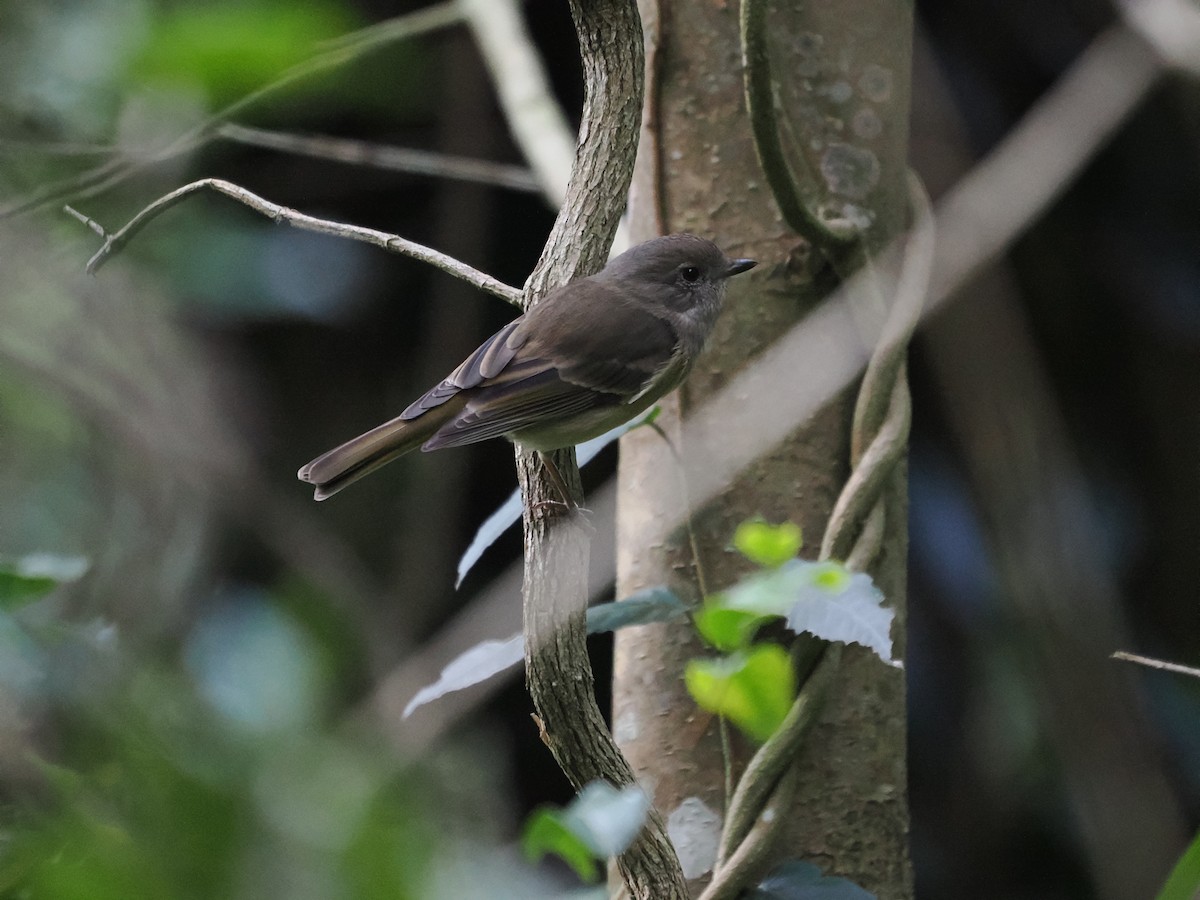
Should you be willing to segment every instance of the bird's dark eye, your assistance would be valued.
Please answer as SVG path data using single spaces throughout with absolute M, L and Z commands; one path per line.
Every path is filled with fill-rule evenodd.
M 697 282 L 701 276 L 701 272 L 699 268 L 695 266 L 685 266 L 680 271 L 680 275 L 683 280 L 689 284 Z

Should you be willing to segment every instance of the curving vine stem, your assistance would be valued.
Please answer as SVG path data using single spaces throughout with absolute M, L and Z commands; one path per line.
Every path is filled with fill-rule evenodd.
M 556 491 L 546 479 L 535 454 L 518 449 L 518 474 L 525 499 L 525 566 L 524 609 L 527 683 L 545 742 L 576 789 L 598 778 L 619 786 L 634 784 L 634 773 L 609 732 L 597 704 L 585 637 L 586 583 L 589 527 L 579 514 L 562 515 Z M 638 138 L 643 90 L 643 48 L 640 19 L 634 0 L 570 0 L 571 9 L 579 39 L 587 92 L 576 157 L 567 195 L 539 261 L 525 286 L 525 305 L 533 305 L 550 290 L 574 278 L 596 272 L 604 263 L 627 197 Z M 659 814 L 652 809 L 645 828 L 616 862 L 629 896 L 641 900 L 686 900 L 688 895 L 680 866 Z M 581 491 L 573 450 L 554 453 L 554 462 L 578 500 Z
M 821 559 L 844 559 L 850 569 L 867 570 L 878 554 L 885 529 L 885 489 L 903 458 L 912 417 L 905 363 L 907 347 L 921 313 L 929 281 L 933 255 L 934 228 L 928 197 L 916 176 L 909 175 L 909 193 L 914 223 L 904 250 L 904 260 L 893 303 L 859 390 L 852 430 L 852 472 L 836 502 L 822 541 Z M 817 660 L 780 728 L 760 747 L 747 766 L 729 803 L 719 849 L 719 860 L 712 879 L 699 900 L 730 900 L 743 891 L 771 849 L 771 843 L 795 792 L 794 762 L 804 739 L 817 718 L 840 661 L 841 647 L 820 642 Z

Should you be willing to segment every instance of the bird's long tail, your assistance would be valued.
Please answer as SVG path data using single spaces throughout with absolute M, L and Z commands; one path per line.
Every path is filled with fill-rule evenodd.
M 299 469 L 296 477 L 315 486 L 315 500 L 323 500 L 395 459 L 418 448 L 436 432 L 455 410 L 439 407 L 413 419 L 406 420 L 398 417 L 346 442 L 318 457 Z

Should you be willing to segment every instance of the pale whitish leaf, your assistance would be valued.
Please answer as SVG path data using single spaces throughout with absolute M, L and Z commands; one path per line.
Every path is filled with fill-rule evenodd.
M 900 666 L 893 658 L 890 629 L 895 612 L 884 606 L 884 599 L 867 574 L 850 572 L 837 563 L 792 560 L 776 569 L 750 576 L 713 600 L 716 605 L 767 615 L 785 616 L 789 627 L 798 632 L 809 632 L 826 640 L 861 644 L 873 650 L 887 663 Z
M 482 682 L 519 662 L 523 656 L 523 637 L 518 634 L 504 640 L 488 640 L 475 645 L 453 660 L 443 669 L 437 681 L 419 690 L 405 707 L 402 717 L 406 718 L 418 708 L 448 693 L 458 691 Z
M 458 562 L 455 589 L 459 587 L 470 570 L 481 557 L 488 547 L 495 543 L 506 530 L 519 521 L 521 514 L 521 499 L 519 490 L 513 492 L 480 526 L 468 547 Z
M 594 781 L 585 786 L 578 796 L 563 812 L 562 822 L 574 833 L 599 857 L 614 856 L 626 850 L 642 827 L 649 808 L 649 799 L 640 787 L 632 785 L 619 789 L 604 781 Z
M 22 576 L 31 578 L 38 577 L 50 578 L 60 583 L 76 581 L 84 575 L 90 566 L 89 559 L 79 556 L 69 556 L 50 553 L 32 553 L 19 558 L 11 563 L 12 568 Z
M 456 589 L 460 586 L 465 577 L 487 549 L 510 527 L 518 522 L 522 511 L 519 491 L 514 491 L 495 512 L 490 515 L 479 528 L 457 564 Z M 658 414 L 658 407 L 654 407 L 648 413 L 577 446 L 576 451 L 578 466 L 583 467 L 596 457 L 603 448 L 614 442 L 633 428 L 651 420 Z
M 787 625 L 796 632 L 809 632 L 826 640 L 860 644 L 874 651 L 883 661 L 896 666 L 901 665 L 893 658 L 890 631 L 895 614 L 894 610 L 883 606 L 883 596 L 865 573 L 853 573 L 844 588 L 836 591 L 814 583 L 801 589 L 787 617 Z
M 408 703 L 402 715 L 405 719 L 418 708 L 442 696 L 480 683 L 519 663 L 523 657 L 523 637 L 519 633 L 503 640 L 486 640 L 472 647 L 451 661 L 442 671 L 436 682 L 421 689 Z M 668 621 L 683 617 L 687 611 L 677 596 L 665 587 L 655 587 L 638 592 L 622 600 L 594 606 L 587 611 L 587 629 L 589 634 L 616 630 L 622 627 Z

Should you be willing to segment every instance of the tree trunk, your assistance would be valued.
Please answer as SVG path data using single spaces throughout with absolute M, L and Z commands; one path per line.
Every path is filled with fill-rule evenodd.
M 734 281 L 711 346 L 684 387 L 666 402 L 658 424 L 677 440 L 679 420 L 818 303 L 830 279 L 812 276 L 820 255 L 784 224 L 757 158 L 744 98 L 738 4 L 689 4 L 642 0 L 648 51 L 647 113 L 629 207 L 634 240 L 672 231 L 693 231 L 712 238 L 730 255 L 760 259 L 758 270 Z M 904 225 L 911 4 L 890 0 L 821 1 L 767 10 L 768 35 L 779 113 L 789 124 L 780 137 L 807 203 L 868 226 L 868 245 L 878 248 Z M 855 646 L 845 652 L 827 707 L 796 761 L 800 789 L 771 861 L 803 858 L 887 898 L 909 897 L 903 677 Z M 808 557 L 816 554 L 831 508 L 847 476 L 852 392 L 831 400 L 783 444 L 771 448 L 716 499 L 692 514 L 700 565 L 695 564 L 686 530 L 665 531 L 662 511 L 645 503 L 651 486 L 678 473 L 646 470 L 656 432 L 640 428 L 622 440 L 618 502 L 618 597 L 664 582 L 688 599 L 726 587 L 749 569 L 728 547 L 735 525 L 754 514 L 802 525 Z M 686 629 L 675 625 L 626 629 L 617 635 L 613 731 L 667 821 L 693 895 L 703 886 L 712 865 L 727 792 L 719 723 L 690 700 L 680 676 L 688 660 L 707 652 Z M 907 493 L 900 473 L 889 491 L 885 547 L 873 574 L 899 615 L 895 635 L 902 656 Z M 752 749 L 733 737 L 734 776 Z M 653 533 L 673 536 L 651 547 Z M 804 378 L 804 361 L 797 360 L 796 378 Z

